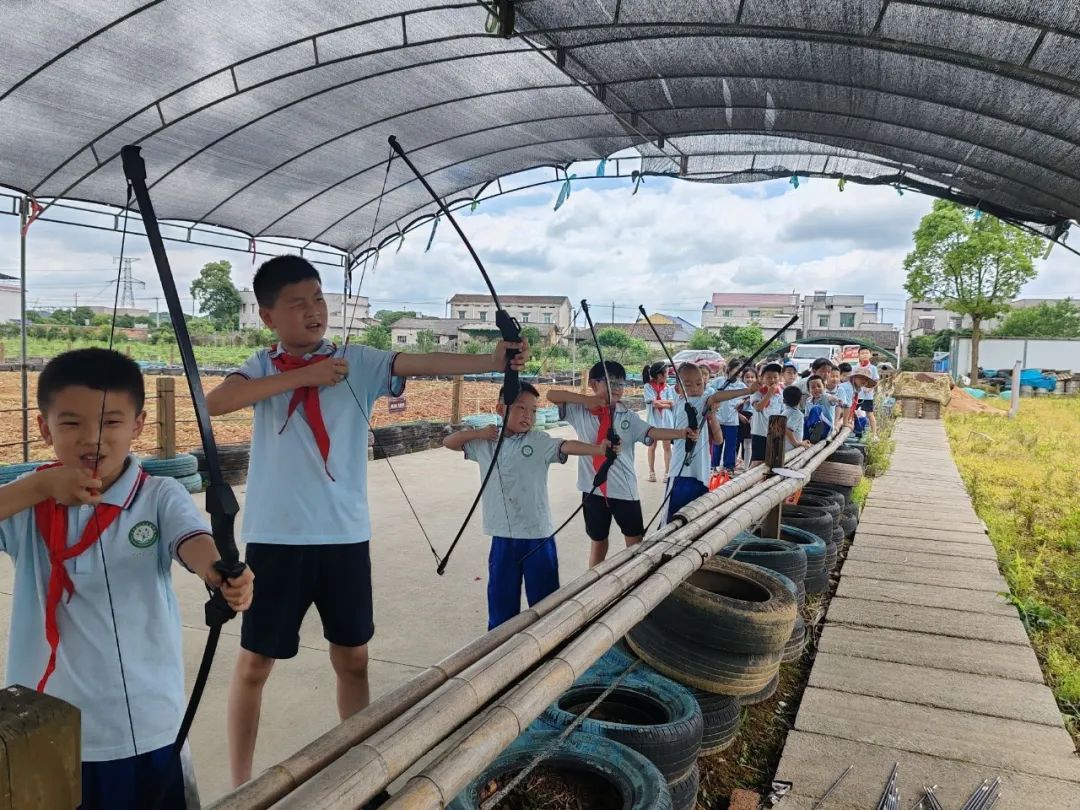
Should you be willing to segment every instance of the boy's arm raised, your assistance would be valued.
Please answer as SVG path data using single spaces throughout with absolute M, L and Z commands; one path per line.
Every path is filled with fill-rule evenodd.
M 61 465 L 34 472 L 0 488 L 0 520 L 5 520 L 51 497 L 66 505 L 100 504 L 102 482 L 81 469 Z
M 561 449 L 564 454 L 568 456 L 602 456 L 606 455 L 607 450 L 610 445 L 609 441 L 605 439 L 602 443 L 596 444 L 592 444 L 574 440 L 567 440 L 562 442 Z M 619 453 L 619 446 L 615 445 L 615 452 Z
M 484 428 L 478 429 L 467 429 L 458 431 L 444 438 L 443 442 L 443 446 L 448 449 L 456 451 L 460 451 L 464 450 L 466 444 L 471 441 L 480 440 L 497 441 L 499 436 L 499 427 L 491 425 Z
M 408 353 L 399 353 L 394 357 L 392 374 L 399 377 L 406 377 L 430 375 L 456 375 L 505 371 L 506 362 L 506 350 L 518 349 L 518 354 L 513 357 L 512 370 L 521 371 L 529 357 L 528 342 L 523 340 L 520 344 L 509 344 L 500 340 L 494 352 L 488 355 L 474 354 L 442 353 L 438 352 L 418 354 Z
M 177 553 L 184 565 L 205 581 L 210 586 L 220 590 L 226 601 L 233 610 L 239 612 L 247 610 L 252 601 L 254 576 L 250 567 L 246 567 L 240 576 L 230 580 L 224 580 L 213 565 L 221 558 L 211 534 L 198 534 L 183 542 Z
M 348 375 L 348 362 L 340 358 L 333 358 L 322 362 L 314 363 L 302 368 L 276 374 L 250 379 L 241 374 L 232 374 L 205 396 L 211 416 L 218 416 L 239 410 L 281 393 L 308 386 L 318 387 L 335 385 Z
M 707 403 L 710 407 L 718 404 L 722 402 L 742 398 L 748 396 L 746 389 L 739 389 L 730 389 L 714 392 L 709 398 Z
M 605 398 L 596 394 L 584 394 L 574 391 L 566 389 L 549 389 L 546 395 L 547 400 L 555 405 L 570 404 L 581 405 L 590 408 L 603 407 L 608 404 Z

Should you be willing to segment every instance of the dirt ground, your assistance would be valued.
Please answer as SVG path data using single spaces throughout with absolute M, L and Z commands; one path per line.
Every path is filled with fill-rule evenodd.
M 947 413 L 1003 413 L 1000 409 L 975 398 L 959 387 L 953 387 L 952 392 L 952 397 L 946 409 Z
M 406 389 L 406 410 L 402 413 L 389 413 L 386 399 L 377 402 L 371 419 L 375 427 L 419 420 L 450 421 L 452 405 L 452 382 L 409 380 Z M 0 372 L 0 463 L 22 462 L 21 378 L 18 372 Z M 183 377 L 176 377 L 176 413 L 177 447 L 186 450 L 200 445 L 193 405 Z M 246 442 L 251 438 L 251 418 L 249 412 L 228 415 L 213 419 L 214 435 L 219 444 Z M 465 382 L 463 394 L 462 415 L 494 412 L 498 387 L 492 383 Z M 147 376 L 147 422 L 142 436 L 133 447 L 136 453 L 149 455 L 158 452 L 159 444 L 157 427 L 156 376 Z M 32 405 L 29 414 L 30 460 L 52 458 L 49 449 L 41 442 L 36 423 L 37 409 L 33 406 L 38 373 L 30 373 L 29 378 L 29 398 Z M 222 377 L 203 377 L 205 391 L 211 390 L 222 381 Z M 542 394 L 552 386 L 539 386 Z

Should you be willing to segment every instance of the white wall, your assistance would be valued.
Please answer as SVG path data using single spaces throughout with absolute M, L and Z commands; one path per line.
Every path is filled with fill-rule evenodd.
M 21 321 L 21 290 L 17 287 L 6 286 L 0 286 L 0 323 L 5 323 L 9 321 Z
M 1050 369 L 1064 371 L 1080 372 L 1080 339 L 1000 338 L 983 338 L 980 342 L 978 363 L 982 368 L 1001 369 L 1011 369 L 1018 359 L 1024 368 Z M 955 347 L 950 364 L 954 375 L 968 373 L 970 368 L 971 344 L 970 338 L 957 338 L 954 342 Z

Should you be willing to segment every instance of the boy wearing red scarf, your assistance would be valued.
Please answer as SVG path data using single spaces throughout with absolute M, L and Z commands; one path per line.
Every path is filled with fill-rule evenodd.
M 138 810 L 152 806 L 173 810 L 199 806 L 186 748 L 178 758 L 174 746 L 185 704 L 179 609 L 170 579 L 173 560 L 221 591 L 234 610 L 245 611 L 252 598 L 252 572 L 225 583 L 212 565 L 220 558 L 203 516 L 178 480 L 146 475 L 130 451 L 145 422 L 143 377 L 137 363 L 115 351 L 91 348 L 62 353 L 47 364 L 37 383 L 38 429 L 58 459 L 0 489 L 0 550 L 10 555 L 14 564 L 14 588 L 6 682 L 30 686 L 71 703 L 81 711 L 82 810 Z
M 608 427 L 612 425 L 620 440 L 620 452 L 610 469 L 607 482 L 594 493 L 592 483 L 598 467 L 603 461 L 603 457 L 579 458 L 578 489 L 582 492 L 583 510 L 587 534 L 591 540 L 588 566 L 593 567 L 606 559 L 610 527 L 613 518 L 624 535 L 626 546 L 641 542 L 645 530 L 638 490 L 634 459 L 634 448 L 637 443 L 649 445 L 654 441 L 697 438 L 697 434 L 686 428 L 681 429 L 652 427 L 620 402 L 625 385 L 626 373 L 622 364 L 606 360 L 607 373 L 611 386 L 609 408 L 604 366 L 599 361 L 589 370 L 590 395 L 562 389 L 552 389 L 547 392 L 547 399 L 560 407 L 560 413 L 574 428 L 580 441 L 600 443 L 606 438 Z
M 356 344 L 339 347 L 325 340 L 329 316 L 317 270 L 302 257 L 285 255 L 266 261 L 255 274 L 253 286 L 263 323 L 278 334 L 275 346 L 260 350 L 206 396 L 209 409 L 215 416 L 254 406 L 254 420 L 246 498 L 242 529 L 246 561 L 260 582 L 256 608 L 243 616 L 241 646 L 230 692 L 228 722 L 231 768 L 235 787 L 250 779 L 264 685 L 276 660 L 297 655 L 301 622 L 313 603 L 319 611 L 337 681 L 337 707 L 342 720 L 365 707 L 369 701 L 367 645 L 374 633 L 369 546 L 371 532 L 366 483 L 368 433 L 371 410 L 378 397 L 401 394 L 407 376 L 468 374 L 503 371 L 507 348 L 521 348 L 513 364 L 519 371 L 528 357 L 528 347 L 499 344 L 492 355 L 394 353 Z

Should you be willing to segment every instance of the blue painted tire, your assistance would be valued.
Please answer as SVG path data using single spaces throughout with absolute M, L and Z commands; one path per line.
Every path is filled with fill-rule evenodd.
M 745 540 L 737 540 L 721 549 L 718 555 L 754 565 L 760 568 L 781 574 L 795 586 L 794 595 L 805 597 L 804 583 L 807 573 L 807 557 L 805 551 L 797 544 L 782 540 L 764 539 L 751 536 Z
M 781 527 L 781 539 L 799 545 L 803 550 L 807 559 L 807 572 L 804 584 L 806 593 L 811 594 L 823 593 L 829 589 L 829 568 L 828 549 L 825 540 L 813 533 L 784 523 Z
M 601 719 L 591 716 L 581 722 L 579 729 L 585 733 L 598 735 L 627 746 L 650 760 L 669 783 L 683 779 L 696 763 L 701 744 L 704 723 L 699 705 L 690 690 L 654 672 L 640 673 L 640 666 L 617 686 L 593 712 L 603 717 L 624 719 Z M 538 725 L 561 731 L 570 725 L 610 684 L 610 679 L 602 676 L 587 682 L 579 681 L 543 712 Z
M 182 484 L 189 493 L 198 493 L 203 491 L 204 487 L 202 476 L 197 472 L 191 475 L 187 475 L 176 479 Z
M 21 476 L 48 462 L 42 461 L 36 462 L 20 463 L 0 466 L 0 484 L 5 484 L 15 480 Z
M 640 754 L 610 739 L 576 731 L 559 744 L 540 766 L 560 772 L 585 773 L 601 781 L 611 788 L 614 806 L 627 810 L 672 810 L 671 796 L 667 783 L 656 767 Z M 560 732 L 533 732 L 522 736 L 492 763 L 447 806 L 452 810 L 478 810 L 487 796 L 485 790 L 492 781 L 503 783 L 527 766 L 538 753 L 549 751 L 554 744 Z
M 146 457 L 139 460 L 144 471 L 151 475 L 163 477 L 181 478 L 198 473 L 198 461 L 194 455 L 184 453 L 168 459 L 163 459 L 152 457 Z

